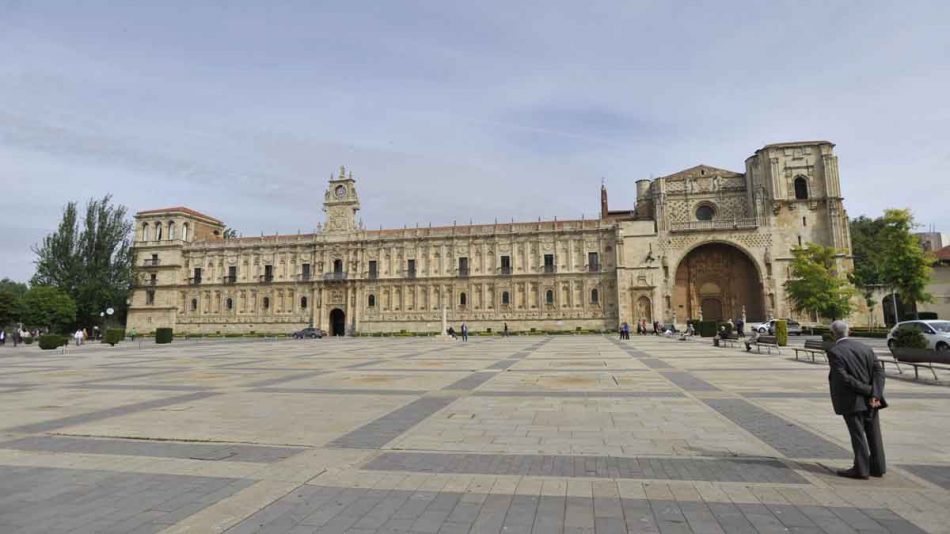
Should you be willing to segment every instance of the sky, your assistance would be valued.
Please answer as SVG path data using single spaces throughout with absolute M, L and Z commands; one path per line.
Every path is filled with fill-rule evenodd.
M 889 207 L 910 207 L 921 224 L 949 232 L 950 104 L 950 1 L 747 1 L 398 1 L 40 1 L 0 0 L 0 276 L 26 282 L 34 272 L 32 247 L 57 226 L 64 204 L 108 195 L 131 211 L 184 205 L 221 219 L 243 235 L 308 232 L 322 219 L 321 205 L 328 177 L 344 164 L 356 179 L 367 228 L 598 216 L 600 182 L 608 186 L 611 210 L 633 206 L 636 180 L 669 174 L 702 163 L 742 172 L 745 158 L 767 143 L 821 139 L 835 142 L 848 215 L 878 216 Z

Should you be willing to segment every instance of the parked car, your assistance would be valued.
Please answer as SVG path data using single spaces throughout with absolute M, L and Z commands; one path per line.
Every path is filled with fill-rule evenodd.
M 929 349 L 939 351 L 950 351 L 950 321 L 946 320 L 912 320 L 897 323 L 889 332 L 887 336 L 887 346 L 893 350 L 895 342 L 894 336 L 899 329 L 915 329 L 921 332 L 926 340 Z
M 762 323 L 754 323 L 750 325 L 750 330 L 757 331 L 761 334 L 775 335 L 775 325 L 778 320 L 772 320 Z M 796 335 L 801 336 L 803 332 L 801 324 L 793 320 L 786 320 L 788 332 L 789 335 Z
M 306 339 L 304 338 L 318 339 L 324 337 L 327 333 L 318 328 L 309 327 L 302 330 L 295 332 L 292 334 L 295 339 Z

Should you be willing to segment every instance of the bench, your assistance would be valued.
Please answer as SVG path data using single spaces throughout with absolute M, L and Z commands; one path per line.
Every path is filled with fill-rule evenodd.
M 892 363 L 900 370 L 900 365 L 911 365 L 914 369 L 915 375 L 915 379 L 919 379 L 919 368 L 922 367 L 929 369 L 933 375 L 935 380 L 940 381 L 936 371 L 941 370 L 950 371 L 950 357 L 945 353 L 928 349 L 900 348 L 895 348 L 891 350 L 893 356 L 893 360 L 879 358 L 879 361 L 886 363 Z
M 737 333 L 733 332 L 719 334 L 718 346 L 725 347 L 737 347 L 739 338 Z
M 823 357 L 827 360 L 825 345 L 824 341 L 816 340 L 806 340 L 803 348 L 794 348 L 796 361 L 799 359 L 799 353 L 804 353 L 810 356 L 813 363 L 817 354 Z
M 755 346 L 758 352 L 761 353 L 761 348 L 766 347 L 770 355 L 773 348 L 780 354 L 782 354 L 777 344 L 777 339 L 775 336 L 761 335 L 755 340 L 750 342 L 746 342 L 748 349 L 746 350 L 751 350 L 751 346 Z

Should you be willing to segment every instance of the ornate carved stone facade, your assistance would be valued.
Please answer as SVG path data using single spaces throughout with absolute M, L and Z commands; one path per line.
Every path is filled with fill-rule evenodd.
M 747 159 L 745 174 L 700 165 L 669 176 L 637 182 L 637 198 L 632 210 L 609 211 L 606 188 L 602 188 L 600 219 L 366 231 L 355 215 L 360 206 L 354 178 L 343 170 L 329 181 L 324 200 L 325 221 L 314 234 L 224 239 L 224 223 L 184 207 L 138 212 L 135 245 L 137 278 L 128 325 L 146 332 L 163 325 L 185 332 L 287 332 L 313 324 L 336 333 L 439 332 L 444 307 L 451 323 L 466 321 L 473 330 L 543 330 L 605 329 L 640 320 L 683 323 L 687 318 L 726 318 L 746 313 L 748 320 L 790 316 L 783 288 L 792 246 L 811 241 L 840 248 L 842 263 L 849 262 L 850 244 L 832 143 L 822 141 L 768 145 Z

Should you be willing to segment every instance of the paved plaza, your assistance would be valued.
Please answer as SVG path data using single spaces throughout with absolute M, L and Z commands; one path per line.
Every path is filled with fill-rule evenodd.
M 831 412 L 825 365 L 795 361 L 792 354 L 764 355 L 713 347 L 707 342 L 638 337 L 622 342 L 605 336 L 474 337 L 467 343 L 431 338 L 351 338 L 267 341 L 213 340 L 82 346 L 64 354 L 32 347 L 0 347 L 0 533 L 110 532 L 425 533 L 539 533 L 950 532 L 950 377 L 917 381 L 889 374 L 887 397 L 892 406 L 881 417 L 890 470 L 884 478 L 860 481 L 837 478 L 832 469 L 850 466 L 850 448 L 845 423 Z

